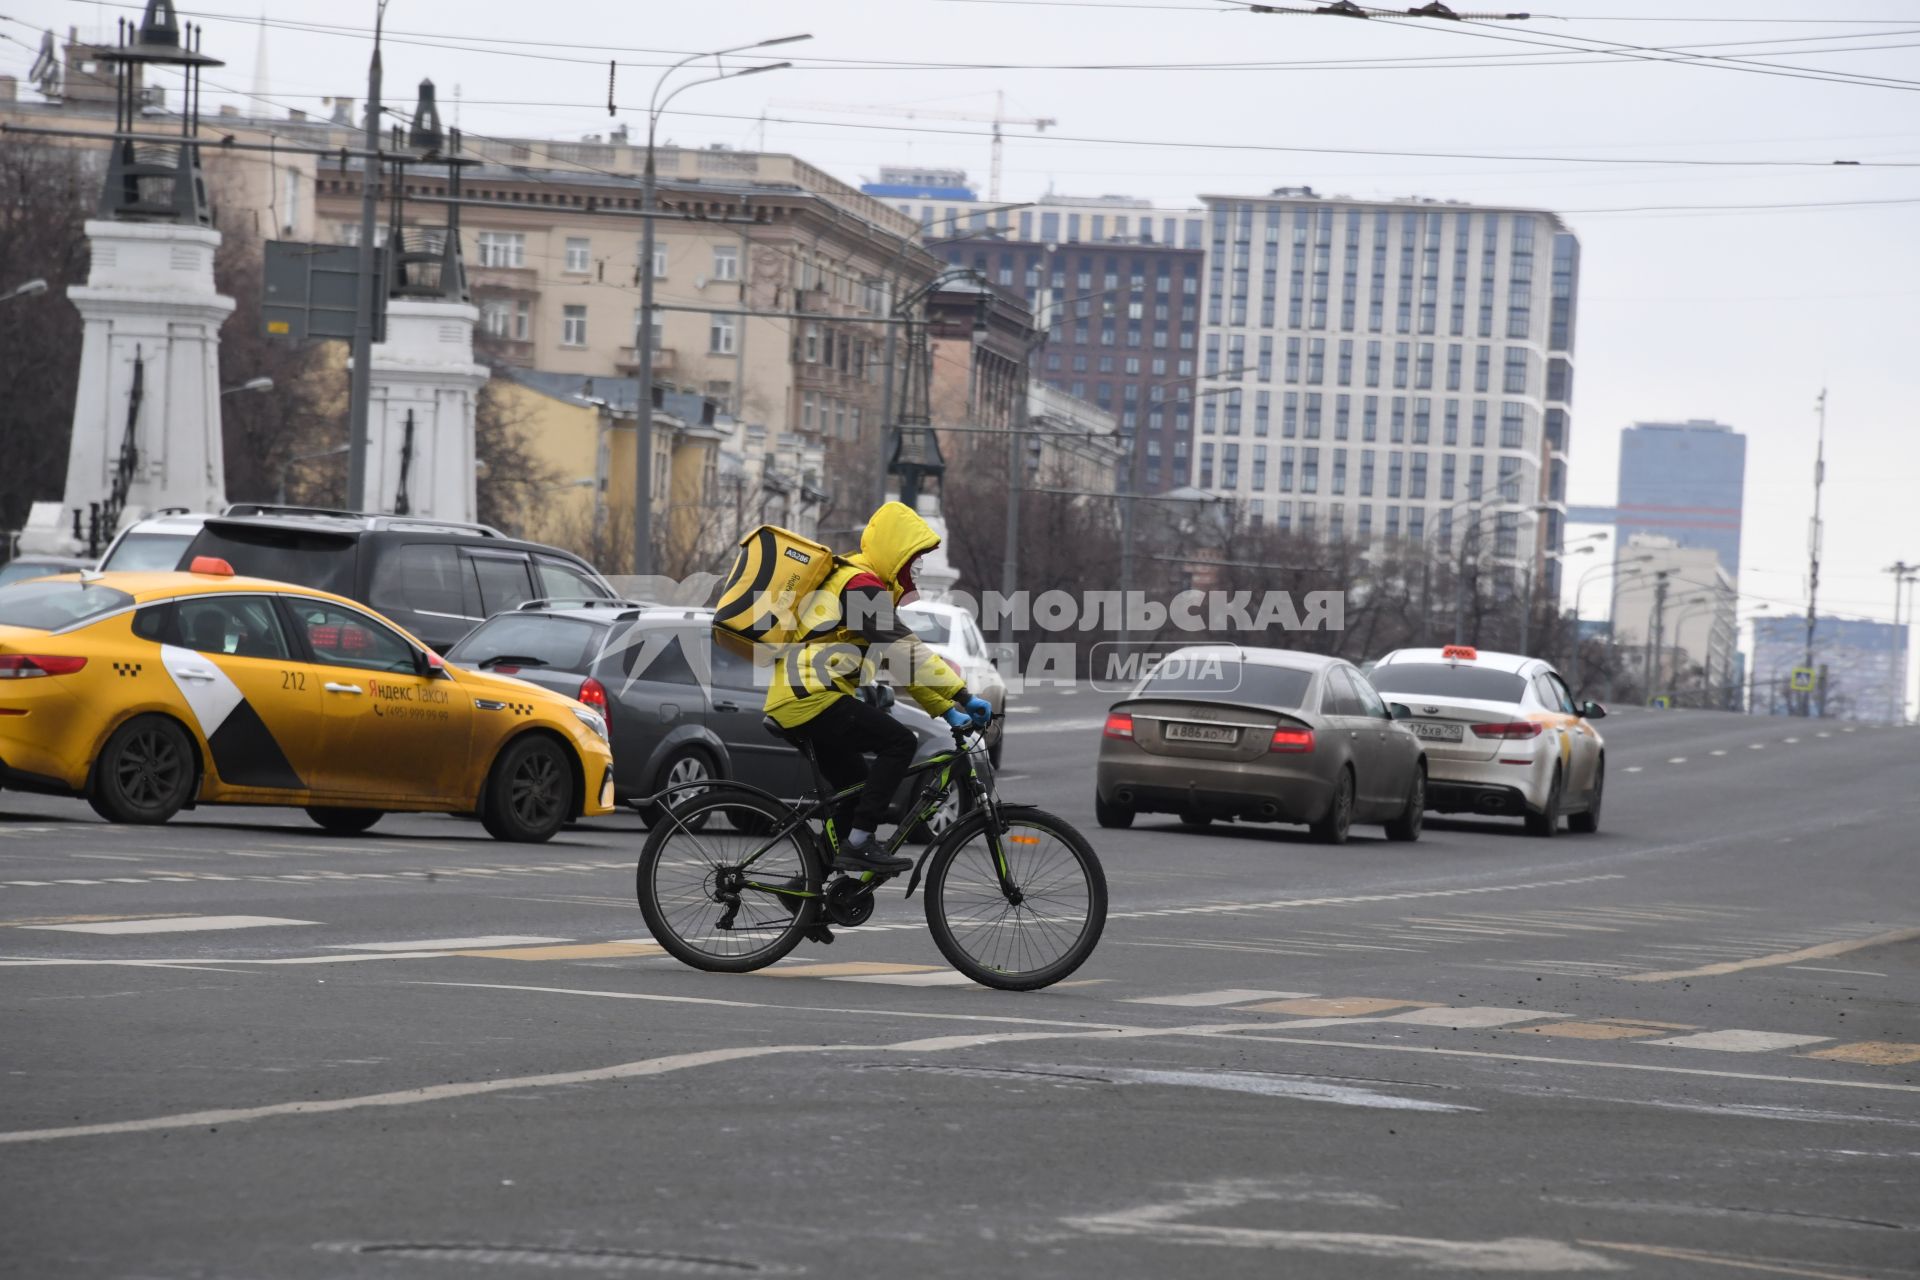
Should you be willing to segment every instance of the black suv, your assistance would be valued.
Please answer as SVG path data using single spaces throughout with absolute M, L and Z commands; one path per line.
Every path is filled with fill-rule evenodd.
M 206 518 L 177 561 L 183 570 L 199 555 L 224 559 L 241 575 L 288 582 L 328 591 L 374 607 L 436 650 L 445 651 L 489 615 L 514 610 L 530 600 L 557 597 L 613 600 L 616 593 L 591 565 L 564 550 L 510 538 L 489 526 L 410 517 L 240 504 Z

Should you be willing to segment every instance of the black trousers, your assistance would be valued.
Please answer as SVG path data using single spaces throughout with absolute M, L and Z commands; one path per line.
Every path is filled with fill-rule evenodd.
M 888 712 L 873 707 L 855 697 L 843 696 L 814 718 L 792 731 L 809 738 L 822 772 L 833 789 L 840 790 L 864 781 L 868 784 L 857 797 L 847 821 L 850 827 L 873 831 L 882 820 L 904 775 L 912 763 L 918 743 L 917 735 Z M 870 771 L 864 757 L 868 753 L 876 757 Z

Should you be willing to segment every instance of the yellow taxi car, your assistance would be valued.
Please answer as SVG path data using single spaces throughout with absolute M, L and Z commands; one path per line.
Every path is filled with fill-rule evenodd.
M 431 650 L 374 612 L 336 595 L 276 582 L 236 577 L 226 562 L 202 557 L 189 572 L 70 574 L 0 587 L 0 787 L 83 796 L 109 822 L 160 823 L 196 803 L 300 806 L 329 833 L 366 831 L 387 811 L 474 813 L 499 840 L 544 842 L 569 820 L 612 811 L 611 753 L 604 716 L 587 705 L 509 677 L 449 668 Z

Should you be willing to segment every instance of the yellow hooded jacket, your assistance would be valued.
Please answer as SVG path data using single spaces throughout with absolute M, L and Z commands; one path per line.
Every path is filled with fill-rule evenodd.
M 876 629 L 852 630 L 843 616 L 846 590 L 861 576 L 879 579 L 897 604 L 910 586 L 901 577 L 913 558 L 941 545 L 939 536 L 914 510 L 897 501 L 884 504 L 871 518 L 862 534 L 861 551 L 838 564 L 807 610 L 808 642 L 791 647 L 777 659 L 765 705 L 766 713 L 785 728 L 794 728 L 813 719 L 839 698 L 853 695 L 872 669 L 865 656 Z M 912 674 L 906 692 L 931 716 L 940 716 L 954 705 L 954 696 L 964 690 L 964 682 L 954 670 L 901 623 L 877 631 L 891 648 L 890 659 Z

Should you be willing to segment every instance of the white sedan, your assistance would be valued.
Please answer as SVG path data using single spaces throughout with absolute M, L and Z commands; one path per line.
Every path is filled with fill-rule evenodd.
M 1450 645 L 1440 649 L 1404 649 L 1388 653 L 1368 672 L 1369 681 L 1426 748 L 1429 773 L 1427 808 L 1437 811 L 1520 816 L 1532 835 L 1556 835 L 1563 815 L 1571 831 L 1587 833 L 1598 831 L 1605 774 L 1605 743 L 1591 723 L 1607 713 L 1597 702 L 1576 703 L 1560 673 L 1544 660 Z
M 996 767 L 1000 764 L 1004 738 L 1007 689 L 1002 676 L 993 664 L 976 621 L 965 609 L 946 603 L 916 601 L 899 609 L 899 618 L 957 671 L 971 693 L 986 699 L 993 706 L 994 716 L 986 735 L 990 759 Z

